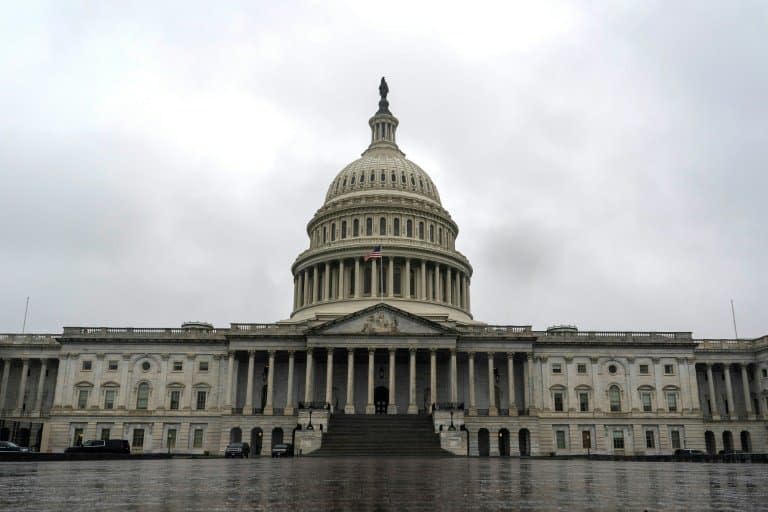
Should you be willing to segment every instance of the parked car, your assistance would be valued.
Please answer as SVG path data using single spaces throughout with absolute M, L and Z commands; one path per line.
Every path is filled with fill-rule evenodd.
M 701 456 L 705 455 L 705 452 L 695 449 L 676 449 L 673 456 L 680 457 L 694 457 Z
M 0 452 L 29 452 L 29 448 L 19 446 L 12 442 L 8 441 L 0 441 Z
M 115 453 L 130 454 L 130 446 L 128 440 L 116 439 L 112 439 L 108 440 L 90 440 L 84 441 L 81 445 L 70 447 L 65 450 L 65 453 Z
M 293 444 L 287 444 L 281 443 L 279 444 L 275 444 L 271 451 L 271 455 L 273 458 L 288 457 L 293 456 Z
M 226 447 L 225 452 L 225 457 L 233 457 L 248 458 L 250 453 L 250 445 L 246 442 L 241 442 L 237 443 L 231 443 Z

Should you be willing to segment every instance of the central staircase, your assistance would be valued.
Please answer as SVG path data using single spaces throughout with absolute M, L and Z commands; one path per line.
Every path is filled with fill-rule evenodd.
M 431 416 L 423 415 L 344 415 L 333 415 L 329 423 L 328 431 L 323 434 L 321 448 L 312 454 L 320 456 L 443 456 L 451 454 L 441 449 L 439 435 L 435 433 Z

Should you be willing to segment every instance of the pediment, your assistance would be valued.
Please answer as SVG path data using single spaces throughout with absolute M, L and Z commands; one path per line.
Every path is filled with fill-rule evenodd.
M 430 336 L 443 335 L 454 331 L 439 324 L 386 304 L 381 303 L 334 320 L 315 328 L 309 334 L 313 335 L 388 336 Z

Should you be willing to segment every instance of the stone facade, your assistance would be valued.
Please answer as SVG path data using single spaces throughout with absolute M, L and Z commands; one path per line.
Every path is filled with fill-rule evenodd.
M 768 336 L 750 340 L 698 340 L 688 332 L 583 332 L 567 325 L 539 331 L 527 326 L 491 326 L 472 319 L 470 296 L 472 265 L 454 246 L 458 230 L 427 173 L 406 158 L 394 141 L 398 120 L 382 109 L 370 119 L 371 144 L 362 157 L 343 169 L 330 185 L 325 202 L 308 224 L 309 247 L 293 262 L 294 298 L 291 318 L 271 324 L 232 324 L 226 329 L 192 321 L 179 328 L 65 327 L 60 334 L 0 334 L 0 439 L 11 439 L 45 452 L 61 451 L 80 440 L 109 437 L 129 439 L 135 452 L 222 453 L 229 441 L 250 441 L 254 453 L 267 454 L 275 442 L 293 442 L 306 453 L 320 446 L 334 414 L 431 414 L 443 447 L 456 454 L 480 455 L 615 454 L 668 454 L 677 449 L 768 451 Z M 379 245 L 382 254 L 370 254 Z

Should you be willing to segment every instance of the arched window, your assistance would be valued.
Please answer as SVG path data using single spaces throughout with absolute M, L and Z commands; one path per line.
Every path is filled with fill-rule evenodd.
M 353 174 L 350 179 L 350 185 L 354 185 L 355 184 L 356 176 Z
M 384 235 L 386 235 L 387 229 L 386 222 L 386 218 L 382 217 L 380 219 L 379 234 L 383 236 Z
M 373 184 L 375 181 L 375 171 L 371 171 L 370 178 L 370 182 Z
M 359 221 L 358 219 L 354 219 L 353 224 L 353 235 L 354 237 L 358 237 L 359 235 Z
M 341 224 L 341 230 L 340 237 L 343 239 L 345 239 L 347 235 L 347 221 L 345 220 L 343 220 Z
M 146 410 L 148 407 L 149 394 L 150 388 L 148 383 L 144 382 L 144 383 L 139 384 L 137 391 L 137 396 L 136 409 Z
M 347 184 L 347 179 L 348 178 L 344 177 L 342 187 L 344 187 L 345 188 Z
M 327 239 L 327 227 L 324 226 L 323 228 L 322 241 L 324 243 L 326 243 Z
M 396 174 L 393 170 L 391 173 L 391 182 L 394 183 L 396 182 Z
M 418 225 L 418 235 L 420 240 L 424 240 L 424 223 L 420 221 Z
M 434 226 L 435 225 L 431 224 L 429 226 L 429 240 L 430 242 L 434 242 Z
M 621 412 L 621 393 L 619 387 L 614 385 L 609 388 L 610 412 Z
M 394 236 L 400 236 L 400 220 L 399 218 L 395 218 L 393 222 L 393 232 Z
M 373 232 L 372 234 L 373 229 L 372 228 L 372 222 L 374 221 L 370 217 L 366 219 L 366 236 L 372 236 Z
M 385 182 L 386 178 L 385 171 L 381 170 L 380 180 L 382 183 Z
M 332 223 L 331 226 L 331 241 L 335 241 L 336 237 L 336 230 L 335 223 Z
M 438 242 L 441 246 L 443 242 L 443 235 L 442 228 L 439 228 L 438 231 Z
M 413 237 L 413 223 L 411 219 L 407 219 L 406 224 L 406 236 L 409 237 Z
M 404 184 L 406 183 L 406 178 L 405 173 L 402 173 L 401 176 L 401 183 Z

